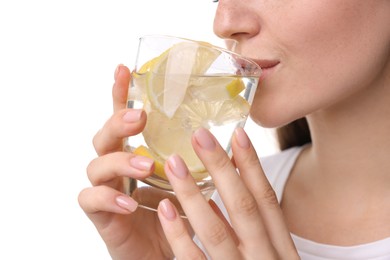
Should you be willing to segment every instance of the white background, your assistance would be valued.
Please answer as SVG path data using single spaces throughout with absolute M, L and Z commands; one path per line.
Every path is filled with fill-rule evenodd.
M 209 0 L 109 0 L 65 0 L 35 0 L 5 0 L 0 2 L 0 259 L 110 259 L 104 245 L 92 224 L 79 207 L 77 197 L 80 190 L 89 185 L 85 172 L 86 166 L 95 155 L 91 142 L 93 136 L 111 114 L 111 89 L 115 67 L 119 62 L 133 67 L 139 37 L 146 34 L 167 34 L 209 41 L 213 41 L 212 24 L 216 4 Z M 260 156 L 275 152 L 273 136 L 249 122 L 247 126 L 250 137 L 258 144 Z

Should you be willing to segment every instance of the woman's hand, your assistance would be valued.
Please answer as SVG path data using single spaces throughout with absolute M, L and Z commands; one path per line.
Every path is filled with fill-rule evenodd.
M 113 96 L 114 114 L 94 137 L 93 142 L 98 157 L 91 161 L 87 169 L 87 173 L 92 186 L 81 191 L 79 198 L 80 205 L 97 229 L 106 244 L 113 259 L 172 259 L 172 253 L 170 249 L 155 213 L 140 209 L 136 211 L 137 202 L 123 192 L 123 177 L 144 178 L 152 173 L 154 165 L 151 159 L 123 151 L 122 142 L 124 137 L 134 135 L 142 131 L 146 122 L 146 114 L 140 110 L 126 109 L 127 94 L 130 78 L 130 71 L 124 66 L 118 66 L 115 75 L 115 82 L 113 88 Z
M 168 178 L 187 216 L 194 231 L 212 259 L 299 259 L 298 255 L 285 222 L 275 194 L 264 174 L 255 151 L 243 129 L 239 128 L 235 132 L 232 143 L 235 166 L 210 132 L 204 129 L 200 129 L 195 132 L 193 138 L 193 147 L 211 175 L 218 191 L 226 207 L 231 222 L 230 226 L 220 213 L 206 201 L 195 184 L 184 162 L 176 155 L 170 157 L 165 167 Z M 168 200 L 163 200 L 159 205 L 158 214 L 166 236 L 177 259 L 204 259 L 205 255 L 192 240 L 176 210 Z

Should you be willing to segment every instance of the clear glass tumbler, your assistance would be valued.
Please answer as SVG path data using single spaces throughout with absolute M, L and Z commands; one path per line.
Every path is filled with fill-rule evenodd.
M 185 215 L 164 172 L 164 162 L 172 154 L 179 154 L 184 160 L 203 195 L 208 201 L 215 189 L 213 182 L 206 169 L 193 150 L 191 143 L 192 132 L 201 127 L 209 129 L 231 157 L 231 150 L 230 144 L 232 135 L 236 127 L 243 127 L 249 114 L 251 104 L 255 94 L 261 72 L 260 67 L 254 62 L 240 55 L 223 48 L 204 42 L 169 36 L 154 35 L 140 38 L 137 58 L 135 68 L 132 73 L 132 79 L 129 87 L 128 102 L 128 108 L 143 109 L 147 115 L 147 122 L 142 134 L 124 139 L 124 149 L 135 154 L 149 157 L 155 161 L 155 171 L 151 176 L 143 180 L 125 179 L 126 192 L 139 202 L 140 207 L 156 211 L 159 201 L 168 197 L 178 209 L 181 215 Z

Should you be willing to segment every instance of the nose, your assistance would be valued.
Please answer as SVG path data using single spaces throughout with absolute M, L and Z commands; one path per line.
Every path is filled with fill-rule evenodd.
M 259 33 L 261 28 L 260 23 L 259 15 L 255 12 L 256 8 L 254 8 L 247 2 L 252 2 L 254 1 L 230 0 L 219 0 L 214 20 L 214 26 L 213 24 L 214 33 L 219 37 L 225 39 L 233 39 L 239 42 L 245 39 L 253 37 Z

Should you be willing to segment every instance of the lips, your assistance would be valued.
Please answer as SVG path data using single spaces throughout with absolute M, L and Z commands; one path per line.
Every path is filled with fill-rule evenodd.
M 271 69 L 272 68 L 279 64 L 280 62 L 276 60 L 255 60 L 255 61 L 261 68 L 263 70 Z
M 270 75 L 275 67 L 281 62 L 277 60 L 267 60 L 263 59 L 265 60 L 255 60 L 256 63 L 261 67 L 262 71 L 260 78 L 260 81 L 262 81 Z

